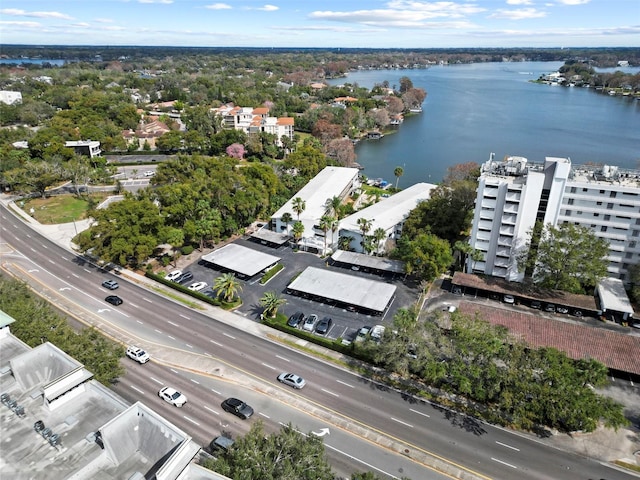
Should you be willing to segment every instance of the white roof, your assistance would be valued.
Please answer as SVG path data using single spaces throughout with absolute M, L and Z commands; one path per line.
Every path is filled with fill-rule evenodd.
M 202 256 L 201 259 L 205 261 L 219 266 L 226 269 L 239 273 L 248 277 L 252 277 L 261 271 L 273 265 L 279 261 L 280 257 L 267 254 L 245 247 L 235 244 L 228 244 L 217 250 Z
M 624 313 L 635 314 L 625 290 L 622 280 L 613 278 L 605 278 L 599 282 L 597 288 L 598 296 L 601 302 L 602 311 L 614 311 Z
M 382 228 L 386 231 L 401 223 L 414 208 L 422 201 L 428 200 L 432 191 L 438 185 L 426 183 L 418 183 L 412 186 L 359 211 L 341 220 L 339 226 L 340 230 L 344 230 L 356 232 L 360 232 L 361 230 L 357 222 L 361 218 L 365 218 L 372 221 L 370 234 L 378 228 Z
M 359 171 L 357 168 L 353 168 L 329 166 L 325 168 L 312 179 L 274 214 L 272 218 L 280 218 L 284 213 L 289 212 L 296 221 L 297 216 L 293 209 L 293 199 L 299 197 L 306 202 L 305 209 L 300 215 L 300 220 L 307 219 L 316 221 L 324 215 L 326 209 L 325 205 L 327 200 L 335 196 L 340 196 L 348 185 L 349 186 L 358 175 Z
M 383 312 L 395 295 L 396 286 L 383 282 L 370 280 L 358 276 L 339 273 L 316 267 L 308 267 L 288 285 L 288 289 L 314 296 L 335 300 L 342 303 L 356 306 L 379 312 Z

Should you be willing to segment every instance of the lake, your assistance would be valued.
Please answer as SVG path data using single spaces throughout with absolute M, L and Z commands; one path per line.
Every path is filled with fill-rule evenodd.
M 370 88 L 387 80 L 390 86 L 398 86 L 400 77 L 408 76 L 415 87 L 425 89 L 428 94 L 421 113 L 407 118 L 397 131 L 378 140 L 361 141 L 356 147 L 357 161 L 364 167 L 363 174 L 370 178 L 383 178 L 395 184 L 394 167 L 401 166 L 405 170 L 398 187 L 405 188 L 420 181 L 437 183 L 443 178 L 449 166 L 469 162 L 483 163 L 493 151 L 496 159 L 509 155 L 523 156 L 534 162 L 543 162 L 546 156 L 569 157 L 574 164 L 603 163 L 628 168 L 640 168 L 640 102 L 626 97 L 611 97 L 588 88 L 554 86 L 530 83 L 542 74 L 557 71 L 564 62 L 519 62 L 515 63 L 482 63 L 465 65 L 437 66 L 421 70 L 375 70 L 349 73 L 348 78 L 328 81 L 335 86 L 347 82 Z M 612 70 L 638 71 L 625 68 Z

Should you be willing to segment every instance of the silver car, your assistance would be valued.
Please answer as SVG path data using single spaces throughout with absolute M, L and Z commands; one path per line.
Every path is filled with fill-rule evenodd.
M 313 314 L 310 314 L 305 320 L 302 325 L 302 329 L 306 331 L 313 331 L 315 325 L 318 319 L 317 315 Z
M 302 389 L 306 385 L 306 381 L 301 377 L 295 374 L 291 373 L 285 373 L 280 374 L 277 378 L 279 382 L 292 387 L 296 389 Z

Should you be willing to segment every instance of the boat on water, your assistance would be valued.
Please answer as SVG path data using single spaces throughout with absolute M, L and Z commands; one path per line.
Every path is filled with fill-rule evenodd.
M 420 107 L 416 107 L 418 108 L 410 108 L 409 111 L 411 113 L 422 113 L 422 108 Z

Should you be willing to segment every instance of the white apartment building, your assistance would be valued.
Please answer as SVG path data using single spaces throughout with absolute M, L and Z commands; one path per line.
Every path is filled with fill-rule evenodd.
M 508 157 L 501 161 L 496 161 L 492 158 L 482 166 L 478 189 L 470 242 L 471 246 L 484 254 L 484 260 L 478 261 L 468 260 L 467 271 L 504 278 L 510 281 L 524 281 L 524 272 L 518 270 L 516 257 L 529 241 L 529 233 L 537 220 L 556 226 L 568 222 L 590 228 L 597 236 L 609 242 L 608 267 L 609 276 L 628 282 L 628 268 L 640 261 L 640 171 L 625 170 L 610 166 L 573 166 L 568 158 L 546 157 L 544 164 L 529 163 L 525 157 Z
M 282 146 L 281 138 L 284 136 L 293 141 L 294 129 L 294 117 L 268 117 L 269 109 L 265 107 L 254 108 L 248 107 L 240 107 L 232 105 L 225 105 L 218 108 L 212 109 L 213 113 L 222 116 L 222 128 L 240 130 L 249 135 L 263 132 L 275 135 L 277 139 L 278 146 Z
M 22 96 L 21 92 L 15 91 L 10 91 L 0 90 L 0 102 L 9 105 L 19 104 L 22 103 Z

